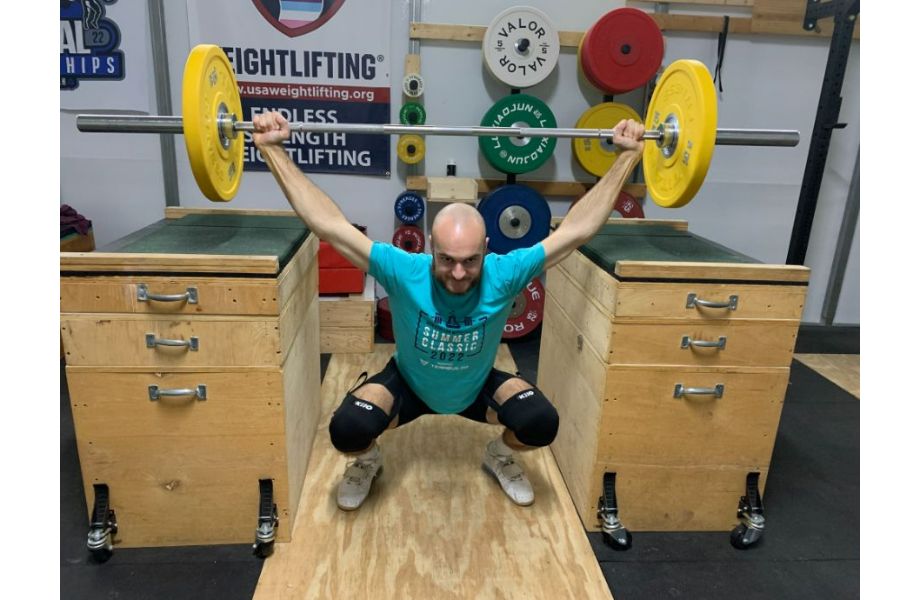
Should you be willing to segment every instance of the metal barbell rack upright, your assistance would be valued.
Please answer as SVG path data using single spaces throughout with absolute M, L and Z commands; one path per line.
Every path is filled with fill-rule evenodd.
M 463 126 L 436 126 L 432 125 L 410 126 L 398 124 L 320 123 L 291 122 L 289 126 L 292 132 L 341 133 L 395 135 L 410 134 L 438 136 L 478 136 L 584 138 L 597 138 L 604 139 L 612 137 L 612 129 L 548 128 Z M 183 134 L 183 118 L 178 116 L 93 115 L 83 114 L 76 117 L 77 129 L 85 132 Z M 718 128 L 716 135 L 716 145 L 768 146 L 794 147 L 799 143 L 800 133 L 795 130 L 751 129 L 728 129 Z M 215 124 L 223 139 L 231 139 L 238 132 L 253 132 L 255 127 L 252 122 L 237 121 L 231 117 L 217 118 Z M 679 135 L 679 128 L 670 129 L 650 130 L 643 135 L 643 140 L 652 140 L 661 145 L 674 141 Z

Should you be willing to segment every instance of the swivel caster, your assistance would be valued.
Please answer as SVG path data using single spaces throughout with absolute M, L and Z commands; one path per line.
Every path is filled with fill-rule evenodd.
M 602 525 L 602 538 L 605 544 L 615 550 L 621 551 L 630 549 L 632 544 L 632 535 L 622 524 L 618 518 L 618 510 L 615 489 L 616 473 L 605 473 L 603 477 L 603 494 L 598 500 L 598 509 L 597 516 Z
M 254 556 L 263 559 L 273 554 L 275 535 L 278 524 L 277 508 L 273 501 L 273 485 L 271 479 L 259 479 L 260 497 L 258 525 L 254 542 L 252 548 Z
M 739 499 L 737 515 L 742 522 L 733 529 L 730 535 L 730 542 L 733 547 L 740 550 L 746 550 L 756 544 L 762 536 L 765 528 L 765 519 L 763 515 L 763 504 L 759 492 L 758 483 L 759 473 L 748 473 L 746 484 L 746 495 Z
M 87 539 L 87 548 L 93 561 L 99 563 L 103 563 L 109 560 L 113 554 L 113 539 L 118 530 L 115 513 L 109 506 L 109 492 L 107 484 L 94 484 L 94 507 Z

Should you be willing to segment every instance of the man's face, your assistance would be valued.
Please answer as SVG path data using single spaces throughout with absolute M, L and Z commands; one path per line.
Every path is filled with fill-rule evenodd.
M 464 294 L 476 285 L 481 277 L 481 273 L 487 241 L 483 240 L 477 236 L 469 236 L 474 239 L 465 240 L 461 238 L 448 239 L 441 242 L 432 241 L 432 250 L 433 254 L 432 269 L 434 278 L 451 294 Z

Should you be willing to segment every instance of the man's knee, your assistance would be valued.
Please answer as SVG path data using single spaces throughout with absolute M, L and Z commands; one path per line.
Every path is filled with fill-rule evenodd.
M 329 425 L 330 438 L 334 447 L 340 451 L 348 453 L 359 452 L 369 447 L 377 437 L 386 430 L 391 420 L 389 415 L 379 406 L 348 393 L 343 402 L 333 415 Z
M 529 446 L 540 447 L 549 445 L 554 440 L 558 430 L 559 420 L 558 413 L 547 398 L 536 387 L 517 393 L 501 404 L 498 410 L 498 421 L 509 428 L 520 442 Z

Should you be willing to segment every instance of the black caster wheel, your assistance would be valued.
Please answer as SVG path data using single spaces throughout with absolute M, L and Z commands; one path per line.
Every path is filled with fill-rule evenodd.
M 114 537 L 118 531 L 115 511 L 111 509 L 109 499 L 109 490 L 107 484 L 94 484 L 94 498 L 93 513 L 87 538 L 86 547 L 90 554 L 91 561 L 98 563 L 105 563 L 110 559 L 114 551 L 113 546 Z
M 733 547 L 740 550 L 747 550 L 756 544 L 765 532 L 764 506 L 760 496 L 758 484 L 760 473 L 752 472 L 746 476 L 746 495 L 741 497 L 738 504 L 737 516 L 741 521 L 730 533 L 730 542 Z
M 269 557 L 274 552 L 274 543 L 278 525 L 277 507 L 273 501 L 273 485 L 271 479 L 261 479 L 259 483 L 260 493 L 258 525 L 254 542 L 252 547 L 253 555 L 261 559 Z
M 90 558 L 92 562 L 100 564 L 107 562 L 112 556 L 114 552 L 111 548 L 101 548 L 90 550 Z
M 258 558 L 263 559 L 267 558 L 273 554 L 274 548 L 274 542 L 264 543 L 257 543 L 259 542 L 253 544 L 253 555 Z
M 753 536 L 750 528 L 743 524 L 739 524 L 732 531 L 730 535 L 730 542 L 733 547 L 740 550 L 746 550 L 755 545 L 759 538 L 759 535 Z
M 629 550 L 632 546 L 632 536 L 629 531 L 623 530 L 625 534 L 617 537 L 607 532 L 602 532 L 602 539 L 607 546 L 617 551 L 622 551 Z

